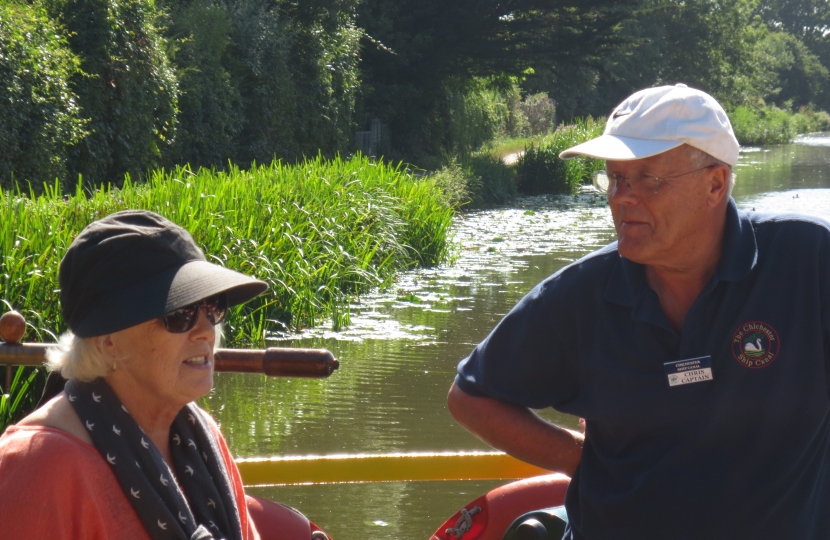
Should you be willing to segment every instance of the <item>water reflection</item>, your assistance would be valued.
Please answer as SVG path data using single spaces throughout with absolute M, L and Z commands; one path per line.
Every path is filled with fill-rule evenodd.
M 613 227 L 603 196 L 589 191 L 577 196 L 523 198 L 516 207 L 477 212 L 461 216 L 455 224 L 455 264 L 403 274 L 390 290 L 366 295 L 354 307 L 353 326 L 339 333 L 321 327 L 293 336 L 275 336 L 276 344 L 328 348 L 341 360 L 341 369 L 326 381 L 268 379 L 252 375 L 218 374 L 216 389 L 203 403 L 219 421 L 234 453 L 239 456 L 306 454 L 401 452 L 486 449 L 485 445 L 457 426 L 446 411 L 445 397 L 457 363 L 531 287 L 566 264 L 613 240 Z M 423 540 L 463 504 L 494 486 L 496 482 L 420 482 L 261 488 L 253 492 L 297 507 L 339 540 L 363 538 Z M 760 211 L 794 211 L 830 218 L 830 138 L 811 137 L 802 144 L 746 149 L 741 155 L 734 195 L 740 207 Z M 546 410 L 543 415 L 575 428 L 577 421 Z

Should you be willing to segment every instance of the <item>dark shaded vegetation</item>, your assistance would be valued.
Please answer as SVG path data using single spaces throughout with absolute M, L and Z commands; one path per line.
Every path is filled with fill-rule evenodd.
M 683 82 L 711 93 L 735 116 L 743 143 L 785 141 L 800 129 L 821 129 L 826 119 L 819 112 L 830 107 L 830 6 L 818 0 L 592 0 L 588 1 L 484 0 L 171 0 L 0 0 L 0 79 L 9 98 L 1 102 L 0 187 L 39 191 L 58 180 L 65 191 L 73 191 L 80 174 L 86 188 L 143 180 L 156 167 L 244 167 L 277 159 L 295 163 L 307 156 L 349 154 L 358 149 L 355 132 L 383 125 L 382 143 L 375 148 L 388 160 L 402 160 L 432 171 L 457 159 L 484 190 L 469 197 L 470 205 L 496 203 L 513 192 L 503 186 L 507 172 L 475 155 L 494 140 L 548 133 L 556 123 L 589 116 L 601 118 L 624 97 L 642 87 Z

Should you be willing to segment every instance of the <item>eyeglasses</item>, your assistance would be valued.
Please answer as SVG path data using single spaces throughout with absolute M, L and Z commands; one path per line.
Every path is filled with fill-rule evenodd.
M 635 193 L 657 193 L 661 182 L 687 175 L 717 166 L 717 164 L 712 164 L 701 168 L 676 175 L 665 177 L 658 177 L 654 175 L 643 173 L 631 178 L 602 170 L 596 171 L 593 175 L 593 185 L 600 191 L 613 196 L 621 183 L 625 183 L 627 189 Z
M 195 325 L 202 307 L 203 307 L 208 321 L 214 326 L 222 322 L 226 317 L 228 306 L 227 295 L 222 293 L 166 313 L 160 318 L 168 332 L 175 333 L 184 333 L 190 331 Z

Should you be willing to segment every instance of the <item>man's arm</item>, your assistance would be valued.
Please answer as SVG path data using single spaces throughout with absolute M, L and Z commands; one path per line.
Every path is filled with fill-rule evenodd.
M 541 418 L 528 408 L 486 397 L 479 397 L 468 394 L 453 383 L 448 396 L 448 407 L 453 418 L 469 431 L 488 444 L 521 460 L 546 469 L 572 476 L 580 461 L 584 438 L 582 434 L 555 425 Z

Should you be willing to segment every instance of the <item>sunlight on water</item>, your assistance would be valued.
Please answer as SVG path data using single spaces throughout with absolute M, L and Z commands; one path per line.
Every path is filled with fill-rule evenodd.
M 299 334 L 276 337 L 275 341 L 306 339 L 329 339 L 359 341 L 366 339 L 402 339 L 422 341 L 436 341 L 439 337 L 434 327 L 411 323 L 398 315 L 401 310 L 412 309 L 424 312 L 449 313 L 474 309 L 475 298 L 452 293 L 454 288 L 492 286 L 493 275 L 507 277 L 529 264 L 527 258 L 533 256 L 554 257 L 563 263 L 573 262 L 587 252 L 607 244 L 613 235 L 613 225 L 604 195 L 588 188 L 578 196 L 543 196 L 520 198 L 514 207 L 472 212 L 460 215 L 452 230 L 455 247 L 453 262 L 433 269 L 423 269 L 405 273 L 396 282 L 392 290 L 374 292 L 364 296 L 352 306 L 351 324 L 348 329 L 336 332 L 329 329 L 331 324 L 306 330 Z
M 821 134 L 812 134 L 804 135 L 797 137 L 795 142 L 802 145 L 817 146 L 830 146 L 830 137 L 826 132 Z
M 739 203 L 739 207 L 745 210 L 752 210 L 765 213 L 791 213 L 811 215 L 820 217 L 826 220 L 830 220 L 830 189 L 805 189 L 803 190 L 792 190 L 781 192 L 760 194 L 744 199 Z

